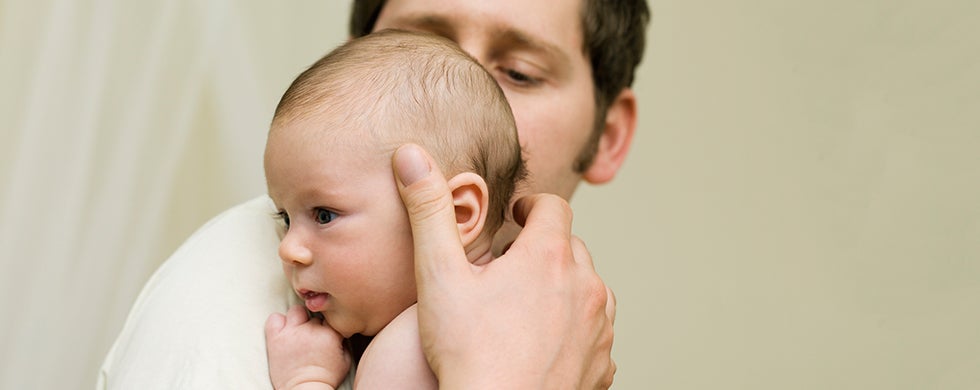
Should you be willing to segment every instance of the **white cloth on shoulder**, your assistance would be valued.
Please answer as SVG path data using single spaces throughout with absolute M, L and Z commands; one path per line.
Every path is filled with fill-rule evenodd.
M 270 199 L 264 195 L 231 208 L 210 221 L 193 234 L 154 274 L 144 287 L 133 306 L 122 330 L 104 361 L 98 377 L 97 389 L 271 389 L 264 339 L 264 324 L 270 313 L 286 311 L 289 305 L 298 301 L 283 274 L 277 252 L 279 240 L 277 223 L 272 217 L 275 210 Z M 348 389 L 353 375 L 349 375 L 341 389 Z

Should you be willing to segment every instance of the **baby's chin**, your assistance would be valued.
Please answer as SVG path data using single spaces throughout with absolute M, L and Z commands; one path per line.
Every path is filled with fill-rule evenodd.
M 348 339 L 352 337 L 353 335 L 358 334 L 371 337 L 376 335 L 381 329 L 373 330 L 365 329 L 365 326 L 354 326 L 354 325 L 341 320 L 337 321 L 331 321 L 329 316 L 326 316 L 326 322 L 329 326 L 340 334 L 343 338 Z M 322 315 L 325 313 L 319 313 Z
M 340 305 L 334 305 L 321 312 L 317 313 L 325 319 L 325 323 L 345 338 L 350 338 L 356 334 L 369 337 L 374 337 L 384 329 L 402 313 L 407 309 L 403 309 L 395 312 L 377 310 L 373 311 L 350 311 Z

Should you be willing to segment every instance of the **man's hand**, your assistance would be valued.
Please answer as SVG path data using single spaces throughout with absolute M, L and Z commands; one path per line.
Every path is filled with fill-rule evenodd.
M 590 255 L 581 240 L 571 235 L 572 211 L 565 200 L 553 195 L 534 195 L 521 198 L 514 207 L 514 218 L 525 227 L 507 252 L 487 265 L 477 266 L 468 263 L 460 242 L 451 195 L 443 175 L 428 155 L 417 145 L 405 145 L 398 149 L 392 160 L 400 193 L 411 220 L 415 246 L 415 266 L 418 289 L 418 315 L 423 348 L 429 363 L 444 388 L 609 388 L 616 368 L 611 358 L 615 298 L 596 273 Z
M 296 304 L 290 308 L 285 315 L 278 313 L 270 315 L 265 325 L 265 333 L 271 380 L 275 389 L 333 389 L 337 388 L 347 375 L 351 362 L 350 354 L 344 349 L 342 336 L 318 318 L 309 318 L 304 307 Z

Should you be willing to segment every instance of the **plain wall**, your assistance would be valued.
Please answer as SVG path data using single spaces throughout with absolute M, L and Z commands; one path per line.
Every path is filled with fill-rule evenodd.
M 973 389 L 980 386 L 980 83 L 980 3 L 973 1 L 652 1 L 654 17 L 645 58 L 636 88 L 642 107 L 633 152 L 614 184 L 581 190 L 575 200 L 576 230 L 588 243 L 600 271 L 619 297 L 614 354 L 620 368 L 615 388 L 704 389 Z

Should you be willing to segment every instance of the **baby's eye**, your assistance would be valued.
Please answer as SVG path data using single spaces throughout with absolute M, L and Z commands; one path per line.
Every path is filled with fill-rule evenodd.
M 290 220 L 288 214 L 284 211 L 280 211 L 276 213 L 275 218 L 283 221 L 284 227 L 288 230 L 290 224 Z
M 315 208 L 314 213 L 315 221 L 320 224 L 326 224 L 332 221 L 337 216 L 335 213 L 323 208 Z

